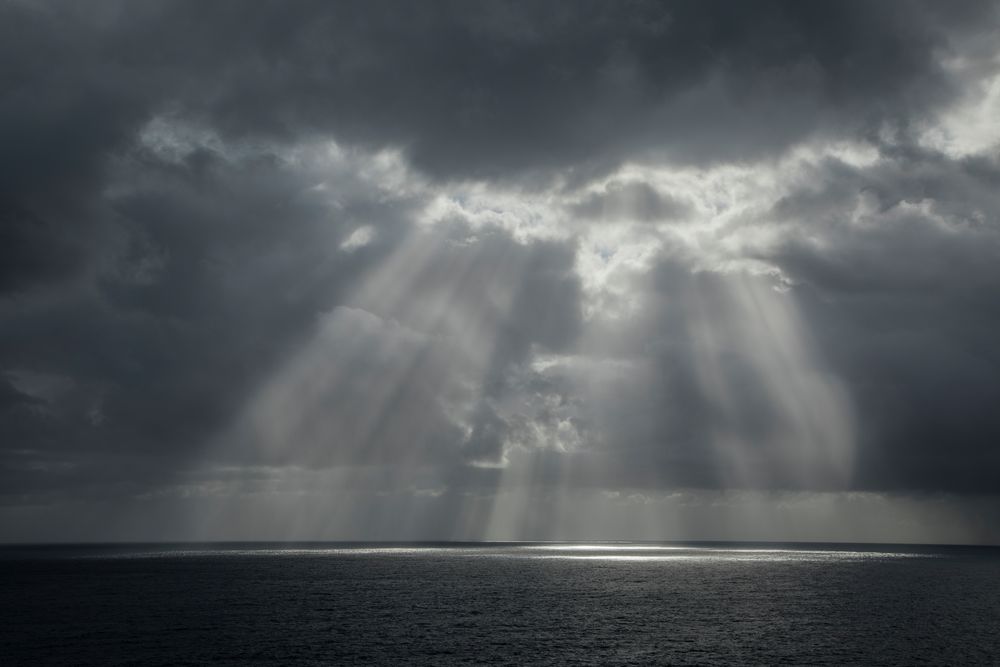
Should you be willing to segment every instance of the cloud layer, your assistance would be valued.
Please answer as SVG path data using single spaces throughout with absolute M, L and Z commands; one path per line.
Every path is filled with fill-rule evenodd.
M 948 504 L 919 535 L 931 540 L 959 512 L 995 513 L 1000 476 L 1000 359 L 994 341 L 1000 331 L 1000 139 L 990 121 L 1000 109 L 998 7 L 991 3 L 602 3 L 110 3 L 8 2 L 0 13 L 0 312 L 0 518 L 11 536 L 58 538 L 91 506 L 129 526 L 128 513 L 156 506 L 183 536 L 190 502 L 232 503 L 241 498 L 295 512 L 347 492 L 351 519 L 330 533 L 306 521 L 302 535 L 403 535 L 396 500 L 433 536 L 546 536 L 576 520 L 566 507 L 574 493 L 626 513 L 635 501 L 678 494 L 869 494 L 886 502 L 885 521 L 902 521 L 917 496 Z M 727 536 L 718 515 L 687 514 Z

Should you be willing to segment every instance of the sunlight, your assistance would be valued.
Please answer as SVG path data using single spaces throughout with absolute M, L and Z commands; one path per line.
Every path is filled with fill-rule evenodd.
M 845 393 L 817 357 L 788 286 L 742 255 L 744 245 L 763 242 L 748 220 L 768 209 L 791 172 L 823 157 L 805 150 L 769 167 L 670 170 L 628 165 L 584 192 L 574 205 L 563 204 L 557 191 L 519 192 L 471 184 L 431 192 L 419 181 L 408 183 L 398 155 L 370 158 L 365 174 L 384 175 L 393 191 L 428 195 L 416 222 L 385 258 L 367 270 L 335 309 L 318 316 L 315 333 L 257 393 L 209 458 L 253 450 L 266 464 L 345 467 L 389 465 L 382 478 L 414 498 L 401 509 L 380 501 L 371 510 L 369 521 L 422 525 L 447 502 L 451 534 L 478 539 L 524 539 L 588 529 L 574 508 L 586 487 L 622 489 L 681 477 L 663 461 L 677 461 L 676 444 L 658 423 L 676 406 L 650 403 L 642 394 L 659 385 L 666 401 L 687 379 L 653 370 L 659 354 L 686 355 L 706 410 L 714 416 L 697 453 L 707 474 L 734 488 L 808 487 L 842 488 L 849 483 L 853 461 L 853 420 Z M 514 353 L 507 322 L 525 294 L 532 253 L 546 239 L 571 239 L 575 250 L 574 271 L 582 290 L 582 328 L 572 348 L 554 352 L 537 345 Z M 622 445 L 608 436 L 629 427 L 664 453 L 639 471 L 623 469 L 612 452 Z M 632 505 L 630 524 L 641 534 L 663 535 L 665 525 L 681 531 L 684 514 L 663 503 Z M 355 254 L 381 241 L 376 221 L 361 220 L 339 240 L 339 252 Z M 313 169 L 324 163 L 321 157 L 307 152 L 299 159 Z M 590 517 L 601 517 L 599 496 L 589 496 Z M 666 256 L 674 276 L 657 285 Z M 327 160 L 345 159 L 343 149 L 332 144 Z M 339 208 L 336 192 L 325 188 L 321 194 Z M 638 346 L 651 339 L 661 346 L 639 353 Z M 615 406 L 633 396 L 628 414 Z M 559 304 L 537 303 L 538 315 Z M 752 419 L 772 422 L 762 431 Z M 438 489 L 418 502 L 416 494 Z

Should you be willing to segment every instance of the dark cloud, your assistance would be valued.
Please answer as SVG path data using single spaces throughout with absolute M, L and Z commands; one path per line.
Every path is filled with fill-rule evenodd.
M 795 223 L 779 245 L 764 254 L 794 281 L 822 347 L 851 386 L 865 435 L 857 470 L 859 486 L 996 491 L 997 452 L 989 443 L 1000 437 L 1000 424 L 993 406 L 1000 397 L 1000 359 L 992 342 L 1000 323 L 1000 311 L 995 296 L 1000 279 L 1000 237 L 996 230 L 998 165 L 990 158 L 950 159 L 936 152 L 910 150 L 889 156 L 868 168 L 848 168 L 833 162 L 814 174 L 808 189 L 790 195 L 776 206 L 779 216 L 790 216 Z
M 207 11 L 199 5 L 174 4 L 134 34 L 143 38 L 143 52 L 184 68 L 192 66 L 212 72 L 205 90 L 177 101 L 180 106 L 237 136 L 263 132 L 282 137 L 309 129 L 334 131 L 347 140 L 404 146 L 416 165 L 438 175 L 461 178 L 513 175 L 548 168 L 609 166 L 626 157 L 653 151 L 681 161 L 746 160 L 773 153 L 812 133 L 877 131 L 883 123 L 904 123 L 952 96 L 952 83 L 940 67 L 940 56 L 962 32 L 975 32 L 994 11 L 989 5 L 970 3 L 946 13 L 919 3 L 801 5 L 782 1 L 735 8 L 729 3 L 634 3 L 622 8 L 599 3 L 422 4 L 399 3 L 260 5 L 252 9 L 221 3 Z M 215 46 L 222 37 L 232 46 L 222 58 Z
M 212 165 L 194 164 L 190 155 L 179 163 L 166 163 L 142 152 L 117 165 L 119 193 L 103 202 L 109 213 L 108 236 L 114 242 L 102 251 L 91 281 L 53 293 L 34 292 L 8 299 L 0 315 L 0 363 L 4 368 L 63 377 L 67 391 L 35 397 L 49 408 L 30 417 L 16 414 L 19 437 L 4 442 L 41 458 L 53 457 L 85 480 L 95 465 L 105 476 L 170 475 L 232 419 L 258 380 L 266 376 L 293 346 L 307 338 L 319 313 L 335 304 L 355 276 L 385 253 L 401 234 L 400 219 L 409 204 L 403 200 L 366 202 L 365 218 L 378 216 L 380 236 L 354 253 L 337 252 L 338 245 L 359 222 L 349 187 L 341 210 L 331 212 L 288 165 L 269 159 L 212 159 Z M 52 479 L 44 468 L 11 471 L 23 486 Z

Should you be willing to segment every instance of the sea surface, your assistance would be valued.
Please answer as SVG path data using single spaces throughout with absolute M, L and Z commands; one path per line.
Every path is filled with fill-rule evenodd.
M 413 664 L 596 665 L 781 665 L 1000 665 L 1000 548 L 806 544 L 295 544 L 215 544 L 47 546 L 0 546 L 0 665 L 402 665 Z

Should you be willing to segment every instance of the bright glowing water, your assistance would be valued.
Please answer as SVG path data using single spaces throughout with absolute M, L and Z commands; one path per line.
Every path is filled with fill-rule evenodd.
M 997 664 L 1000 659 L 1000 550 L 990 548 L 793 545 L 520 544 L 516 545 L 382 544 L 226 544 L 0 548 L 0 654 L 4 665 L 79 664 L 452 664 Z

